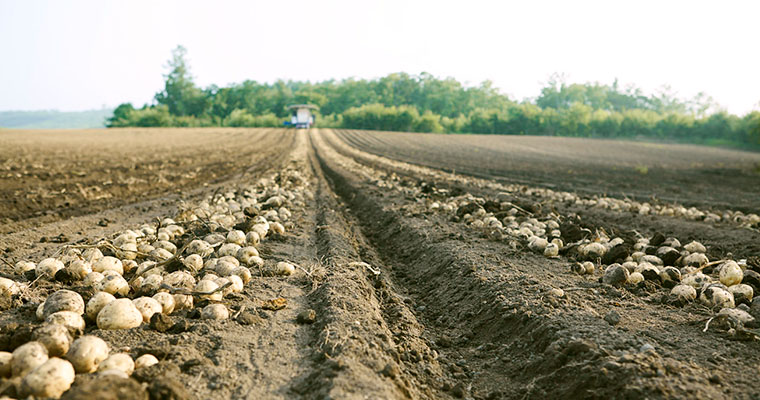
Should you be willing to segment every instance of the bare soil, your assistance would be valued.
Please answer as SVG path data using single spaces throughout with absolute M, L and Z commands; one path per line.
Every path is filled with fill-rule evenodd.
M 760 210 L 752 164 L 760 159 L 757 155 L 693 147 L 663 148 L 604 141 L 576 141 L 553 138 L 518 138 L 519 146 L 488 137 L 457 137 L 366 132 L 189 129 L 0 133 L 0 215 L 7 221 L 0 233 L 0 275 L 20 280 L 7 265 L 21 259 L 41 260 L 67 244 L 92 243 L 117 231 L 177 213 L 181 206 L 210 194 L 295 170 L 304 178 L 284 183 L 310 191 L 311 200 L 287 206 L 294 213 L 286 233 L 263 241 L 259 250 L 267 266 L 286 260 L 301 267 L 293 277 L 268 276 L 253 268 L 253 279 L 242 292 L 223 301 L 239 318 L 211 323 L 185 311 L 171 316 L 186 325 L 184 332 L 160 333 L 146 325 L 126 331 L 102 331 L 89 324 L 85 331 L 134 356 L 150 352 L 161 359 L 158 367 L 135 374 L 130 380 L 109 382 L 105 394 L 81 375 L 67 396 L 78 399 L 132 392 L 136 398 L 384 398 L 461 398 L 484 399 L 558 398 L 759 398 L 755 377 L 760 366 L 758 340 L 741 340 L 715 328 L 702 332 L 713 311 L 694 303 L 678 308 L 667 301 L 667 289 L 653 285 L 616 288 L 570 272 L 571 258 L 546 259 L 516 240 L 497 240 L 426 205 L 466 193 L 493 201 L 502 191 L 502 184 L 517 182 L 596 194 L 612 192 L 634 196 L 669 198 L 684 203 L 696 192 L 704 195 L 688 204 L 709 208 Z M 760 256 L 760 232 L 728 223 L 711 224 L 662 216 L 644 216 L 579 206 L 516 192 L 512 201 L 535 210 L 537 216 L 555 212 L 590 229 L 600 229 L 625 237 L 662 233 L 685 242 L 696 239 L 708 246 L 710 258 Z M 37 280 L 30 295 L 15 297 L 0 315 L 0 350 L 8 351 L 23 341 L 26 326 L 37 324 L 34 313 L 39 301 L 65 284 Z M 280 310 L 266 310 L 264 303 L 282 297 L 288 304 Z M 13 396 L 11 385 L 3 378 L 0 389 Z M 642 159 L 648 169 L 646 175 L 634 169 Z M 562 298 L 550 295 L 553 288 L 565 289 Z M 677 183 L 680 195 L 664 191 Z M 97 192 L 111 197 L 93 198 L 84 194 Z M 609 322 L 612 311 L 620 318 L 615 324 Z M 701 165 L 690 164 L 692 155 Z

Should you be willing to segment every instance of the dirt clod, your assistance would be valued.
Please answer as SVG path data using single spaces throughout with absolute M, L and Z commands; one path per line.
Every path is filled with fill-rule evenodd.
M 170 316 L 160 313 L 156 313 L 151 316 L 150 321 L 150 328 L 159 332 L 166 332 L 172 329 L 174 325 L 174 321 Z
M 145 388 L 136 381 L 132 379 L 126 379 L 114 376 L 107 376 L 91 379 L 74 387 L 68 391 L 62 396 L 61 400 L 89 400 L 93 399 L 114 400 L 148 400 L 149 396 Z
M 287 306 L 287 299 L 280 297 L 263 301 L 261 308 L 267 310 L 275 311 L 283 309 Z
M 303 311 L 302 312 L 298 314 L 296 319 L 298 323 L 305 324 L 311 324 L 315 322 L 316 320 L 316 314 L 315 310 L 311 309 Z

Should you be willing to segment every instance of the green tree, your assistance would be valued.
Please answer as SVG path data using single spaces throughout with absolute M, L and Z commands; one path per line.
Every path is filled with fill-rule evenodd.
M 167 106 L 170 113 L 174 115 L 183 116 L 190 115 L 198 117 L 206 112 L 207 102 L 207 95 L 200 89 L 196 87 L 189 72 L 189 67 L 186 58 L 187 50 L 181 46 L 177 46 L 172 52 L 172 57 L 168 62 L 167 67 L 169 71 L 165 76 L 165 85 L 164 90 L 155 95 L 155 99 L 159 104 Z

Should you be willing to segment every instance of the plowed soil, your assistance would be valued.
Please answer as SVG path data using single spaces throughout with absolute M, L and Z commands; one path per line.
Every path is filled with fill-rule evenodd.
M 716 312 L 695 302 L 680 308 L 669 301 L 668 290 L 650 282 L 617 288 L 600 282 L 601 273 L 591 276 L 571 273 L 572 255 L 549 258 L 532 251 L 519 238 L 497 237 L 460 219 L 456 210 L 443 211 L 430 205 L 469 195 L 487 206 L 508 192 L 510 202 L 537 217 L 556 216 L 586 229 L 626 238 L 660 234 L 705 243 L 711 260 L 760 256 L 760 227 L 725 219 L 717 223 L 660 215 L 646 215 L 554 200 L 530 188 L 550 187 L 589 196 L 607 194 L 614 198 L 658 199 L 717 212 L 741 210 L 747 213 L 760 211 L 760 155 L 703 148 L 550 138 L 495 138 L 323 130 L 149 129 L 72 132 L 0 132 L 0 246 L 0 275 L 19 281 L 11 266 L 21 259 L 40 261 L 67 245 L 88 244 L 160 218 L 175 216 L 187 204 L 267 178 L 309 193 L 305 201 L 292 201 L 285 234 L 267 237 L 258 248 L 267 268 L 283 260 L 299 266 L 292 277 L 270 276 L 252 266 L 253 277 L 242 292 L 223 298 L 234 317 L 223 321 L 203 320 L 190 311 L 171 316 L 187 326 L 179 333 L 160 333 L 147 325 L 124 331 L 104 331 L 89 323 L 84 333 L 103 337 L 111 347 L 133 355 L 155 354 L 161 367 L 135 373 L 129 381 L 116 383 L 103 395 L 114 397 L 129 384 L 134 398 L 258 399 L 262 398 L 479 399 L 581 398 L 759 398 L 760 343 L 750 329 L 744 337 L 717 325 L 704 329 Z M 22 342 L 25 327 L 36 325 L 35 310 L 46 295 L 66 285 L 43 279 L 30 283 L 31 291 L 0 303 L 0 351 L 9 351 Z M 89 376 L 80 375 L 66 397 L 87 399 Z M 15 395 L 12 380 L 1 378 L 0 394 Z M 286 307 L 274 311 L 263 305 L 273 298 L 284 298 Z M 312 309 L 313 321 L 302 316 Z

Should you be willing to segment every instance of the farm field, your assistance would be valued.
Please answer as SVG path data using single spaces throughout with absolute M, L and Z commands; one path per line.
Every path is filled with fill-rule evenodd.
M 0 277 L 0 352 L 11 352 L 42 335 L 40 316 L 68 327 L 73 338 L 88 334 L 106 341 L 111 354 L 154 355 L 159 363 L 125 374 L 80 372 L 63 398 L 334 398 L 511 399 L 534 398 L 758 398 L 760 304 L 735 284 L 737 278 L 753 292 L 760 290 L 760 155 L 699 147 L 559 138 L 438 135 L 355 131 L 260 129 L 161 129 L 92 131 L 0 131 Z M 164 303 L 128 329 L 108 330 L 100 312 L 90 315 L 92 297 L 102 290 L 128 299 L 171 297 L 173 311 Z M 50 295 L 64 289 L 78 293 L 85 305 L 83 325 L 50 315 Z M 0 395 L 18 398 L 28 391 L 20 375 L 5 372 L 0 379 Z M 677 280 L 692 289 L 695 299 L 670 292 Z M 714 280 L 732 285 L 702 287 Z

